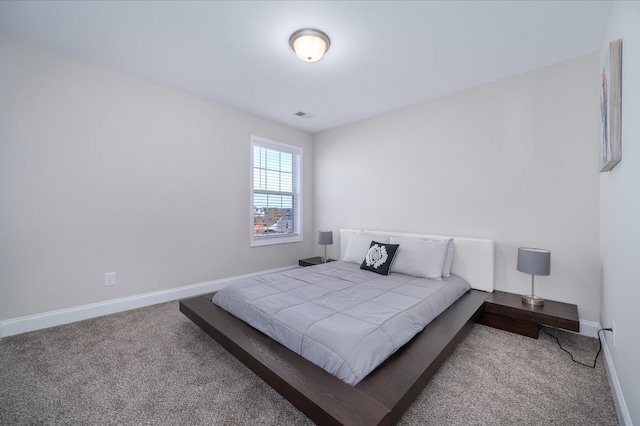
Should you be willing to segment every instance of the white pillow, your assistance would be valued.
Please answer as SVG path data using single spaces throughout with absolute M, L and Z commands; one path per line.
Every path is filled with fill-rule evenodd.
M 418 238 L 402 237 L 391 237 L 390 242 L 399 246 L 395 259 L 391 266 L 391 272 L 401 273 L 412 276 L 440 280 L 442 276 L 447 253 L 448 241 L 431 240 Z
M 450 238 L 446 240 L 448 244 L 447 247 L 447 252 L 444 265 L 443 270 L 442 276 L 447 277 L 451 277 L 451 269 L 455 250 L 454 245 L 453 238 Z
M 350 238 L 344 254 L 343 261 L 353 263 L 362 264 L 369 250 L 371 242 L 374 240 L 384 244 L 389 243 L 389 237 L 378 236 L 359 232 L 360 233 L 353 233 Z

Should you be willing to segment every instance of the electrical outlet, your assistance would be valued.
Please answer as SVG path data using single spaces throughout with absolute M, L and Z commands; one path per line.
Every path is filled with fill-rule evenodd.
M 110 273 L 105 273 L 104 282 L 104 286 L 114 286 L 116 283 L 116 273 L 114 272 L 108 272 Z
M 611 331 L 613 347 L 615 348 L 616 347 L 615 330 L 615 323 L 616 322 L 612 321 L 611 326 Z

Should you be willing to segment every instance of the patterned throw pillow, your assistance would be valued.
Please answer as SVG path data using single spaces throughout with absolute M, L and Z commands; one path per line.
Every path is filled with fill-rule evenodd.
M 372 241 L 370 247 L 360 268 L 374 272 L 383 275 L 388 275 L 389 273 L 390 267 L 394 258 L 399 245 L 395 244 L 384 244 L 376 241 Z

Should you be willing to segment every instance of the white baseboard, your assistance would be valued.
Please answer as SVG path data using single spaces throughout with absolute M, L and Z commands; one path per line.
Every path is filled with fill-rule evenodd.
M 598 330 L 601 328 L 599 323 L 584 320 L 580 320 L 580 334 L 588 337 L 597 338 Z
M 0 321 L 0 338 L 51 327 L 115 313 L 189 297 L 216 291 L 224 287 L 235 279 L 244 278 L 270 273 L 279 272 L 295 268 L 298 266 L 289 266 L 280 268 L 211 281 L 139 295 L 96 303 L 12 319 Z
M 579 320 L 579 324 L 580 330 L 579 332 L 575 332 L 561 328 L 544 325 L 544 327 L 556 328 L 565 332 L 570 333 L 574 333 L 593 338 L 597 338 L 598 331 L 600 327 L 599 323 L 583 320 Z
M 605 338 L 600 339 L 602 343 L 604 362 L 605 360 L 605 367 L 609 381 L 618 417 L 618 420 L 621 426 L 633 426 L 631 418 L 618 378 L 607 343 Z

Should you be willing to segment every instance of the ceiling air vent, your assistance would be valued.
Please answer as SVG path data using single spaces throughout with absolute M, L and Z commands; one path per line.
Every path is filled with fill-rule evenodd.
M 309 119 L 316 117 L 312 115 L 301 111 L 297 112 L 293 114 L 295 115 L 302 118 Z

